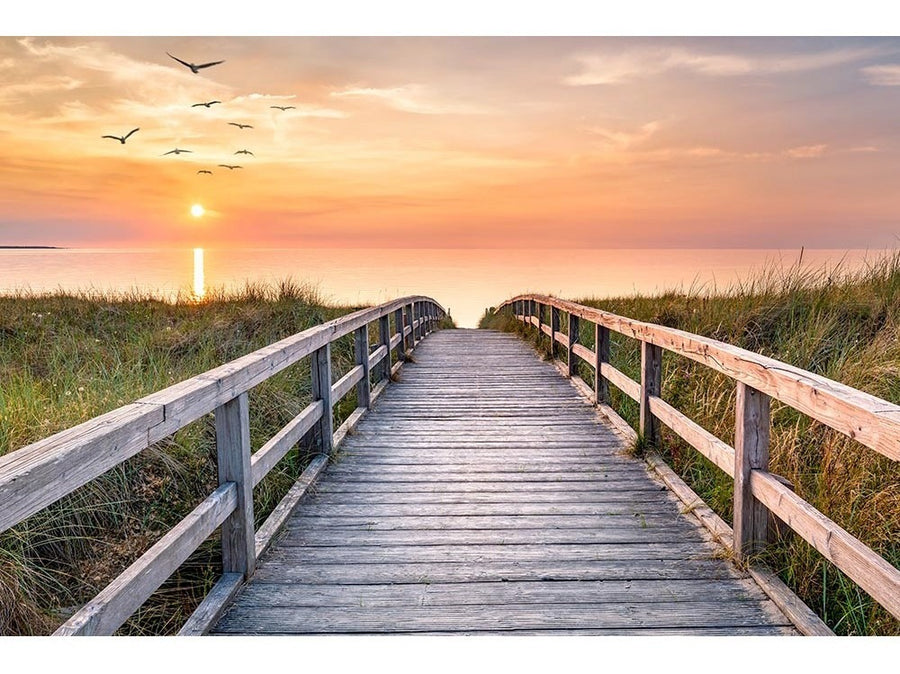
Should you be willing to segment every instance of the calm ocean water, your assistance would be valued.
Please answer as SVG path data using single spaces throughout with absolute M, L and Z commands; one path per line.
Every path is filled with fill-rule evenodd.
M 326 249 L 206 249 L 138 249 L 0 250 L 0 294 L 22 289 L 41 291 L 86 289 L 151 291 L 167 298 L 180 293 L 201 295 L 211 288 L 235 288 L 249 281 L 274 282 L 288 277 L 315 284 L 324 298 L 337 303 L 370 304 L 409 294 L 431 295 L 448 309 L 461 327 L 474 327 L 485 309 L 521 292 L 541 292 L 567 298 L 604 297 L 692 287 L 723 288 L 765 266 L 789 267 L 798 261 L 800 250 L 564 250 Z M 805 250 L 802 264 L 853 269 L 884 254 L 880 251 L 844 250 Z

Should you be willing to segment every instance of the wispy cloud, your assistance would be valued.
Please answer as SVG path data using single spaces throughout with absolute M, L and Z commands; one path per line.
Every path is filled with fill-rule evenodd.
M 352 87 L 330 93 L 332 97 L 360 97 L 373 99 L 381 101 L 393 109 L 418 114 L 439 115 L 443 114 L 466 115 L 489 114 L 490 110 L 482 106 L 456 101 L 447 100 L 440 97 L 429 87 L 419 84 L 409 84 L 390 88 Z
M 581 86 L 607 84 L 619 84 L 639 78 L 663 73 L 672 70 L 682 70 L 714 77 L 727 77 L 754 74 L 774 74 L 810 71 L 853 62 L 879 54 L 873 49 L 843 49 L 805 54 L 793 54 L 752 56 L 724 53 L 707 53 L 681 48 L 666 49 L 662 48 L 648 49 L 644 48 L 617 54 L 582 54 L 575 57 L 582 67 L 581 72 L 564 78 L 564 83 L 573 86 Z
M 636 130 L 631 132 L 599 127 L 588 127 L 586 130 L 591 134 L 599 138 L 601 145 L 611 150 L 624 151 L 641 144 L 653 136 L 660 129 L 660 123 L 656 120 L 643 125 Z
M 785 153 L 788 157 L 795 159 L 802 159 L 815 158 L 823 156 L 827 148 L 827 144 L 817 144 L 815 145 L 798 146 L 786 150 Z
M 868 83 L 880 86 L 900 86 L 900 64 L 881 64 L 862 68 L 861 73 Z

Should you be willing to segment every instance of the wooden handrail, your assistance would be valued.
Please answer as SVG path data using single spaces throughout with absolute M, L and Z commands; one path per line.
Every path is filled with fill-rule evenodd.
M 335 434 L 332 425 L 334 405 L 351 390 L 357 390 L 359 406 L 351 417 L 356 421 L 387 384 L 392 373 L 390 351 L 400 343 L 406 351 L 435 329 L 446 310 L 434 300 L 424 296 L 411 296 L 363 309 L 303 331 L 213 369 L 0 457 L 0 532 L 10 528 L 160 440 L 209 413 L 215 412 L 220 486 L 191 513 L 55 632 L 59 634 L 112 634 L 217 527 L 222 527 L 224 571 L 229 592 L 233 593 L 236 577 L 245 578 L 254 570 L 256 550 L 266 546 L 253 531 L 252 490 L 289 450 L 312 431 L 321 453 L 327 457 L 335 443 L 346 434 L 348 422 Z M 249 444 L 248 390 L 309 355 L 311 359 L 313 402 L 252 456 Z M 330 348 L 335 340 L 355 332 L 356 366 L 336 382 L 332 382 Z M 368 339 L 369 324 L 377 320 L 382 342 L 370 353 Z M 370 392 L 369 371 L 383 361 L 388 365 L 375 370 L 381 383 Z M 397 333 L 390 335 L 390 315 L 395 317 Z M 262 528 L 270 537 L 274 530 L 268 521 Z M 204 602 L 203 615 L 211 615 L 209 606 Z M 316 461 L 316 472 L 325 462 Z M 280 504 L 275 510 L 290 510 Z
M 640 403 L 640 432 L 650 444 L 656 441 L 656 424 L 660 421 L 734 479 L 734 554 L 740 561 L 767 544 L 767 521 L 770 511 L 838 567 L 895 617 L 900 618 L 900 571 L 782 484 L 779 478 L 767 472 L 770 424 L 769 401 L 772 397 L 842 433 L 893 460 L 900 460 L 900 407 L 885 400 L 777 360 L 729 344 L 665 326 L 640 321 L 545 295 L 523 294 L 502 303 L 496 311 L 510 308 L 515 318 L 549 336 L 552 351 L 558 343 L 568 348 L 568 372 L 571 377 L 577 369 L 572 360 L 581 359 L 595 370 L 594 403 L 608 404 L 608 384 L 612 384 Z M 662 349 L 703 364 L 737 381 L 735 450 L 662 399 L 660 381 Z M 608 330 L 639 340 L 641 347 L 641 383 L 632 380 L 609 364 Z M 595 325 L 595 350 L 586 349 L 576 338 L 559 334 L 559 312 L 566 312 L 574 330 L 582 319 Z M 551 324 L 544 323 L 544 305 L 550 308 Z

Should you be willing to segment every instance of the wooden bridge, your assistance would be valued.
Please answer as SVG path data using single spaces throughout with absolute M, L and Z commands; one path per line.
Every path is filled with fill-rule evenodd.
M 445 311 L 430 297 L 406 297 L 323 324 L 0 458 L 0 531 L 9 528 L 147 447 L 211 411 L 215 413 L 220 487 L 64 625 L 55 634 L 111 634 L 220 526 L 224 572 L 180 634 L 442 633 L 717 634 L 831 634 L 827 627 L 752 555 L 766 544 L 775 517 L 805 539 L 894 615 L 900 617 L 900 572 L 792 492 L 785 482 L 767 471 L 770 396 L 776 398 L 893 459 L 900 460 L 900 407 L 835 382 L 720 342 L 543 296 L 526 295 L 507 302 L 502 309 L 548 336 L 552 351 L 567 349 L 567 363 L 542 361 L 526 344 L 510 334 L 479 330 L 434 330 Z M 637 435 L 609 405 L 609 383 L 640 403 L 640 434 L 651 447 L 663 422 L 735 479 L 734 528 L 722 521 L 650 450 L 643 461 L 626 454 Z M 662 349 L 681 354 L 735 378 L 738 385 L 734 448 L 713 436 L 664 401 L 660 383 Z M 304 358 L 310 358 L 313 402 L 261 448 L 250 451 L 248 390 Z M 253 488 L 300 441 L 314 440 L 320 452 L 258 531 L 254 531 Z M 609 364 L 610 329 L 642 341 L 641 383 L 631 380 Z M 331 343 L 355 334 L 356 366 L 334 382 L 331 373 Z M 332 409 L 339 399 L 355 392 L 358 409 L 335 431 Z M 578 375 L 579 363 L 597 373 L 592 391 Z M 592 323 L 594 349 L 581 344 Z

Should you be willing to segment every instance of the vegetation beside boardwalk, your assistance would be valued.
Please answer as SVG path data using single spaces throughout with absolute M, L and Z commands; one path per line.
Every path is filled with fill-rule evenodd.
M 170 303 L 137 293 L 116 295 L 86 294 L 19 295 L 0 297 L 0 456 L 305 329 L 347 313 L 357 307 L 328 306 L 313 288 L 285 280 L 276 286 L 248 285 L 241 292 L 213 292 L 199 302 L 187 296 Z M 126 568 L 215 488 L 217 479 L 213 415 L 207 415 L 0 535 L 0 635 L 49 633 Z M 176 632 L 220 575 L 219 541 L 214 537 L 207 541 L 119 632 L 123 634 L 170 634 Z M 258 448 L 311 402 L 309 362 L 305 359 L 250 390 L 251 447 Z M 297 450 L 280 462 L 255 490 L 255 515 L 258 527 L 301 472 L 310 457 Z M 332 345 L 335 381 L 353 366 L 353 334 Z M 356 406 L 351 394 L 336 409 L 336 427 Z
M 661 324 L 737 345 L 841 382 L 900 405 L 900 253 L 873 261 L 859 272 L 795 266 L 787 270 L 769 268 L 721 292 L 704 288 L 646 296 L 571 300 L 631 318 Z M 900 566 L 900 465 L 773 399 L 770 470 L 791 480 L 800 496 L 896 566 Z M 838 634 L 899 635 L 900 623 L 797 535 L 779 541 L 765 554 L 767 564 Z M 734 380 L 685 358 L 664 351 L 662 393 L 664 399 L 728 444 L 733 444 L 735 389 Z M 662 425 L 661 452 L 680 476 L 725 520 L 731 523 L 732 479 Z M 611 363 L 639 382 L 640 342 L 611 332 Z M 515 331 L 529 339 L 547 356 L 548 338 L 501 313 L 487 312 L 479 327 Z M 638 405 L 610 385 L 614 408 L 637 429 Z M 593 326 L 582 321 L 580 342 L 593 349 Z M 586 364 L 579 369 L 586 382 L 593 384 L 592 370 Z M 566 333 L 566 317 L 561 318 L 561 330 Z

